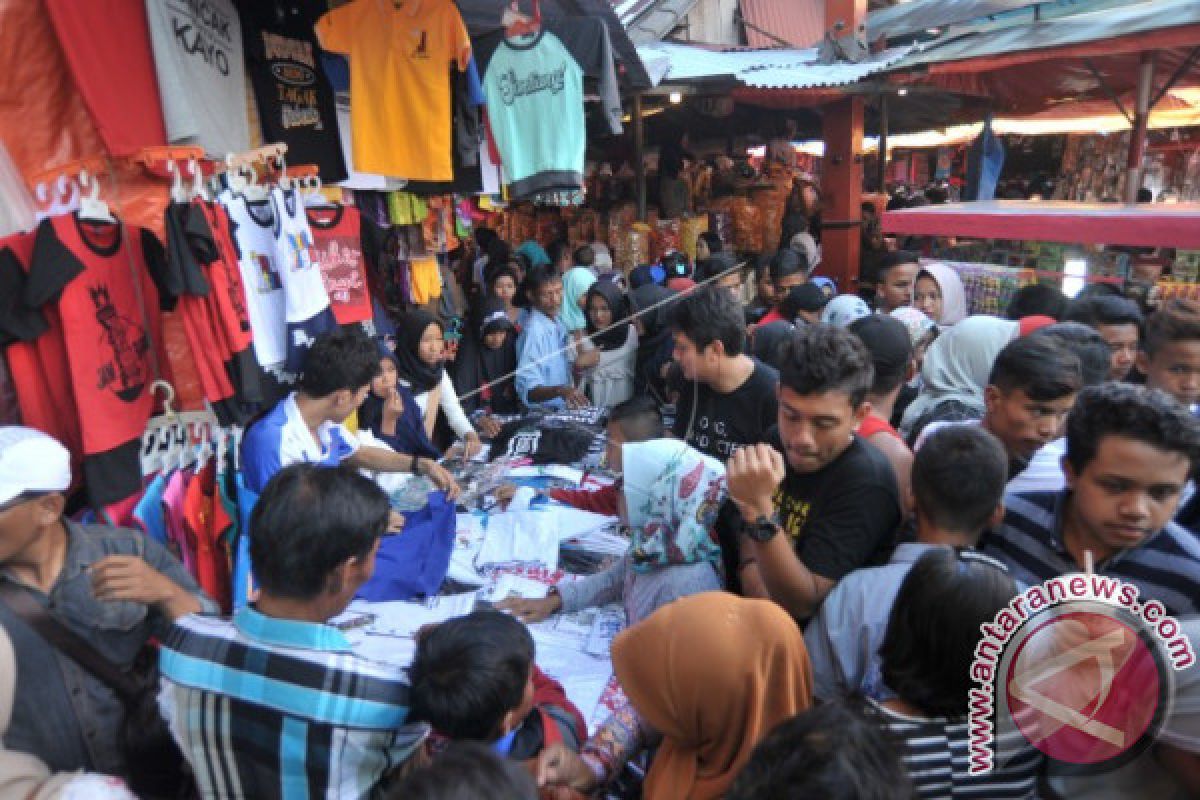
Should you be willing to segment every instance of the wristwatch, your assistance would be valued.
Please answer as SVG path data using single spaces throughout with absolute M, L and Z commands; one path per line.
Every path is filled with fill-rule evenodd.
M 778 534 L 781 524 L 778 514 L 773 514 L 769 517 L 761 515 L 746 527 L 744 532 L 751 540 L 761 543 L 768 542 Z

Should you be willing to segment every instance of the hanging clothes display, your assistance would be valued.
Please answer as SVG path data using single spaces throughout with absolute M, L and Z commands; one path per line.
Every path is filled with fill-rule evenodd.
M 313 257 L 313 239 L 304 208 L 296 191 L 274 187 L 270 193 L 274 211 L 275 223 L 273 232 L 276 269 L 282 283 L 286 329 L 286 351 L 285 368 L 289 373 L 297 374 L 302 370 L 305 356 L 316 337 L 325 332 L 335 329 L 337 324 L 330 308 L 330 301 L 325 289 L 321 271 Z
M 114 155 L 128 155 L 143 147 L 166 144 L 166 136 L 147 23 L 146 7 L 143 0 L 113 0 L 103 3 L 81 3 L 76 0 L 47 0 L 46 5 L 74 81 L 107 149 Z
M 327 207 L 308 207 L 306 211 L 314 242 L 313 254 L 319 266 L 334 315 L 339 326 L 366 322 L 372 318 L 373 313 L 368 281 L 368 267 L 377 264 L 384 244 L 385 233 L 369 220 L 364 220 L 356 208 L 340 205 Z
M 238 253 L 247 312 L 252 333 L 255 353 L 259 364 L 266 368 L 282 364 L 287 357 L 284 290 L 275 262 L 275 210 L 271 199 L 252 203 L 246 197 L 227 190 L 221 193 L 219 200 L 231 220 Z
M 354 0 L 323 15 L 315 27 L 323 48 L 347 55 L 350 59 L 353 160 L 356 169 L 375 174 L 419 180 L 452 181 L 450 66 L 466 70 L 472 47 L 460 14 L 451 0 Z
M 492 56 L 484 80 L 490 130 L 500 154 L 512 198 L 522 198 L 541 191 L 578 189 L 582 187 L 586 133 L 583 103 L 583 72 L 556 35 L 543 30 L 531 35 L 505 39 Z
M 348 176 L 341 150 L 333 91 L 320 64 L 319 51 L 311 21 L 297 9 L 277 3 L 242 3 L 241 16 L 247 70 L 252 82 L 265 141 L 287 143 L 289 161 L 296 164 L 316 164 L 321 179 L 328 183 L 344 180 Z
M 248 149 L 250 144 L 242 37 L 239 18 L 231 0 L 206 0 L 201 3 L 178 0 L 146 0 L 146 12 L 167 136 L 169 142 L 200 145 L 210 154 L 219 156 Z
M 124 224 L 88 221 L 74 214 L 43 221 L 38 228 L 22 300 L 30 309 L 52 308 L 58 315 L 41 337 L 58 336 L 64 343 L 70 375 L 69 389 L 79 410 L 84 478 L 93 505 L 103 505 L 125 498 L 141 488 L 140 441 L 153 407 L 150 383 L 163 372 L 159 357 L 161 337 L 157 283 L 162 284 L 166 257 L 158 240 L 145 229 L 126 230 Z

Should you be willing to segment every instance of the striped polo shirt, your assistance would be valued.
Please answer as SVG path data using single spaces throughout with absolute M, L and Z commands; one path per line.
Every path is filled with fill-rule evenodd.
M 1031 586 L 1064 574 L 1083 571 L 1063 544 L 1062 529 L 1063 505 L 1068 495 L 1068 491 L 1008 494 L 1005 498 L 1006 516 L 1000 530 L 986 533 L 980 543 L 980 550 L 1006 563 L 1017 582 L 1025 586 Z M 1137 587 L 1142 598 L 1159 600 L 1172 615 L 1190 615 L 1200 612 L 1200 542 L 1191 532 L 1170 521 L 1166 527 L 1150 536 L 1136 547 L 1120 551 L 1106 560 L 1095 564 L 1095 573 L 1113 577 Z
M 409 686 L 405 671 L 359 658 L 341 632 L 331 626 L 268 617 L 247 606 L 229 620 L 193 615 L 178 619 L 163 641 L 160 659 L 162 685 L 158 704 L 192 769 L 203 798 L 367 798 L 389 772 L 410 757 L 428 733 L 427 725 L 407 725 Z

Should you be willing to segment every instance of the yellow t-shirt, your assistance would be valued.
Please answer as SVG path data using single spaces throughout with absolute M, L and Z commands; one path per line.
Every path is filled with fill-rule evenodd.
M 350 63 L 352 148 L 355 167 L 359 171 L 414 180 L 452 181 L 450 64 L 466 70 L 471 54 L 471 44 L 460 15 L 452 0 L 355 0 L 322 16 L 315 27 L 323 48 L 347 55 Z

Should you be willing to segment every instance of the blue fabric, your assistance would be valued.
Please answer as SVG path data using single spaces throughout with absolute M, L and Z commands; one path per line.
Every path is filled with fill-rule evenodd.
M 376 558 L 374 577 L 360 588 L 357 596 L 369 602 L 402 601 L 421 596 L 430 596 L 437 593 L 447 573 L 455 537 L 456 514 L 454 504 L 440 491 L 430 493 L 428 506 L 405 516 L 405 524 L 401 534 L 383 537 Z
M 478 71 L 475 59 L 473 55 L 468 63 L 466 72 L 467 90 L 469 99 L 471 104 L 477 106 L 481 106 L 486 104 L 486 97 Z
M 552 263 L 544 248 L 534 240 L 528 240 L 520 245 L 517 249 L 517 254 L 524 255 L 530 262 L 531 266 L 548 265 Z
M 165 477 L 160 473 L 152 480 L 134 509 L 133 516 L 142 525 L 148 536 L 163 546 L 167 546 L 167 532 L 162 502 L 166 481 Z
M 566 330 L 557 319 L 552 319 L 540 311 L 532 310 L 517 340 L 518 372 L 515 382 L 516 389 L 521 402 L 529 407 L 550 408 L 565 408 L 565 402 L 559 397 L 540 403 L 531 402 L 528 395 L 531 390 L 538 387 L 566 386 L 571 384 L 570 364 L 566 350 L 569 338 Z
M 357 445 L 352 435 L 340 425 L 326 422 L 320 428 L 321 443 L 316 442 L 299 412 L 293 394 L 286 398 L 246 431 L 242 444 L 242 466 L 245 485 L 255 493 L 261 493 L 272 476 L 285 467 L 295 463 L 311 463 L 323 466 L 337 466 L 356 451 Z
M 252 568 L 249 550 L 249 522 L 252 511 L 258 500 L 258 494 L 245 487 L 243 475 L 239 474 L 237 478 L 238 520 L 239 533 L 234 549 L 231 588 L 233 607 L 236 611 L 246 606 L 256 588 Z
M 512 749 L 519 728 L 510 732 L 492 745 L 494 751 L 503 756 L 508 756 Z
M 321 58 L 321 65 L 334 92 L 345 92 L 349 90 L 350 78 L 348 60 L 343 56 L 322 51 Z

